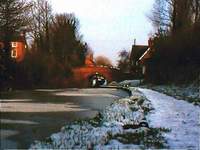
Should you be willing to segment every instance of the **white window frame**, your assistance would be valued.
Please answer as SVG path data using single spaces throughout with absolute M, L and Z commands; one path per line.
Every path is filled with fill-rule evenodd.
M 144 64 L 142 67 L 142 74 L 145 75 L 146 73 L 146 66 Z
M 17 49 L 16 48 L 12 48 L 11 55 L 12 58 L 17 58 Z
M 17 42 L 13 42 L 11 43 L 12 47 L 13 48 L 17 47 Z

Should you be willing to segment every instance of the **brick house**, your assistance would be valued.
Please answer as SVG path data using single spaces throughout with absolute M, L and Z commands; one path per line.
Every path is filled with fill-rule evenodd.
M 15 60 L 16 62 L 20 62 L 24 60 L 26 49 L 27 45 L 26 47 L 26 42 L 24 37 L 21 35 L 20 36 L 13 39 L 11 43 L 10 41 L 11 51 L 11 58 Z M 3 50 L 4 48 L 4 44 L 1 40 L 0 42 L 0 50 Z
M 130 56 L 130 63 L 131 73 L 135 75 L 137 77 L 141 77 L 142 73 L 141 75 L 142 70 L 141 66 L 139 62 L 139 58 L 143 55 L 148 48 L 148 46 L 146 45 L 135 45 L 135 43 L 132 47 L 131 53 Z
M 149 64 L 151 59 L 153 52 L 154 54 L 153 42 L 154 41 L 150 38 L 148 42 L 148 45 L 138 45 L 134 44 L 132 47 L 131 53 L 130 60 L 131 69 L 133 74 L 136 74 L 137 77 L 142 77 L 143 75 L 143 77 L 147 76 L 148 64 L 148 62 Z
M 17 61 L 18 62 L 22 61 L 24 59 L 26 46 L 24 42 L 20 41 L 14 41 L 12 42 L 11 43 L 11 49 L 12 47 L 11 53 L 11 57 Z

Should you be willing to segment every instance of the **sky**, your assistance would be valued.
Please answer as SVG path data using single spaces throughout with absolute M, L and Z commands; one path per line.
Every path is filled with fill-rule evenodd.
M 153 31 L 152 25 L 147 16 L 149 15 L 153 6 L 154 0 L 50 0 L 52 8 L 55 13 L 74 13 L 79 20 L 80 24 L 80 32 L 83 36 L 83 41 L 87 42 L 89 46 L 90 46 L 94 53 L 94 57 L 101 55 L 108 57 L 112 61 L 114 65 L 116 65 L 118 58 L 119 51 L 125 49 L 130 51 L 135 39 L 136 39 L 136 44 L 147 44 L 150 33 Z

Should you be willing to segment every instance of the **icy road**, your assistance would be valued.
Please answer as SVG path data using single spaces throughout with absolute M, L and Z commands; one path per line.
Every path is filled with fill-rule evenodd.
M 170 149 L 196 149 L 194 150 L 200 149 L 200 110 L 199 106 L 194 106 L 194 105 L 182 100 L 178 100 L 174 98 L 158 92 L 147 89 L 139 89 L 152 103 L 153 106 L 155 110 L 154 110 L 149 114 L 148 119 L 151 127 L 161 127 L 170 129 L 171 131 L 167 133 L 164 135 L 169 145 Z

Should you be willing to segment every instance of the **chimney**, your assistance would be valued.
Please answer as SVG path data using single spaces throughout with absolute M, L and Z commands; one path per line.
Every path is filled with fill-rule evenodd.
M 136 39 L 134 39 L 134 47 L 136 44 Z

